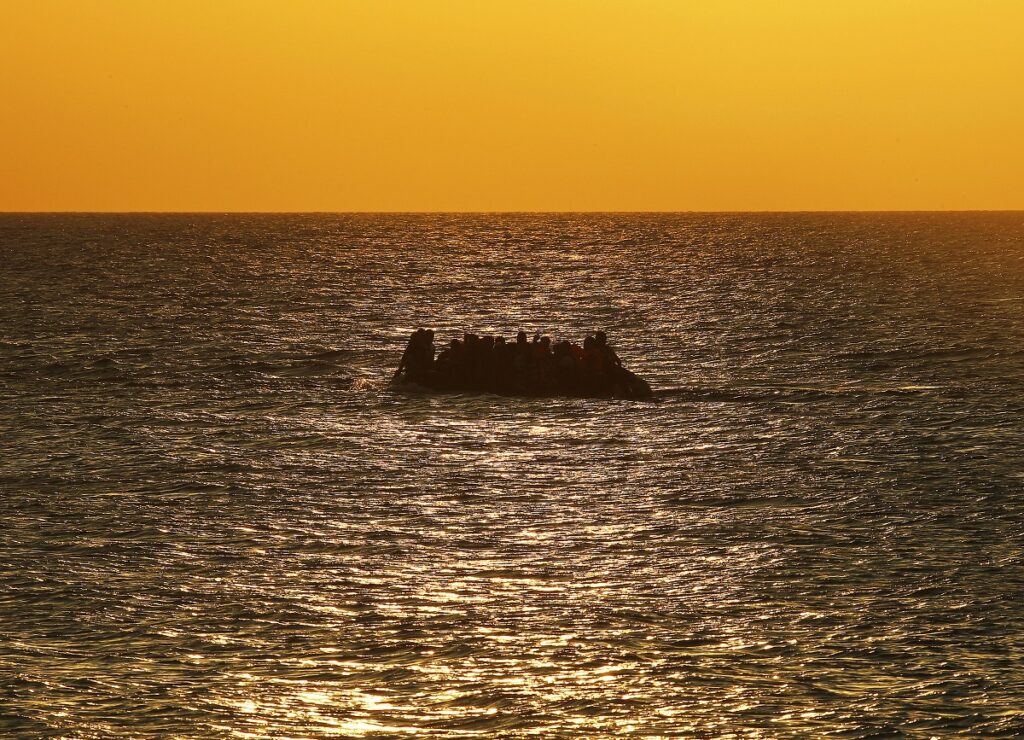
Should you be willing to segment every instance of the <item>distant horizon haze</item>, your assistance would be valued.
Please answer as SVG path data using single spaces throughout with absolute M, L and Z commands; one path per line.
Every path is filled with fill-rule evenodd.
M 534 213 L 1003 211 L 1024 209 L 1024 96 L 1017 94 L 1024 83 L 1024 2 L 941 0 L 925 3 L 864 0 L 697 3 L 649 0 L 627 3 L 523 0 L 362 2 L 153 0 L 144 4 L 119 0 L 26 2 L 5 3 L 0 48 L 6 116 L 0 117 L 0 212 Z

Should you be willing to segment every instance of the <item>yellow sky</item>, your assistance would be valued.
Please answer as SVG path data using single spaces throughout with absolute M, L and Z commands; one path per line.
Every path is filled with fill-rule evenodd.
M 1024 1 L 726 0 L 512 0 L 223 1 L 211 0 L 0 0 L 0 210 L 673 210 L 1024 209 Z

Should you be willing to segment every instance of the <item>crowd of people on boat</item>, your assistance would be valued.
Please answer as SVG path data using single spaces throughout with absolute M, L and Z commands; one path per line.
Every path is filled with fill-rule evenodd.
M 430 389 L 487 392 L 509 395 L 638 396 L 650 395 L 650 389 L 645 382 L 624 368 L 620 359 L 608 343 L 606 333 L 600 330 L 585 338 L 583 345 L 564 340 L 552 343 L 550 337 L 537 334 L 530 340 L 525 331 L 519 331 L 514 341 L 509 342 L 502 336 L 481 336 L 466 332 L 461 340 L 455 339 L 435 357 L 434 331 L 420 328 L 413 333 L 394 377 L 395 381 L 414 383 Z

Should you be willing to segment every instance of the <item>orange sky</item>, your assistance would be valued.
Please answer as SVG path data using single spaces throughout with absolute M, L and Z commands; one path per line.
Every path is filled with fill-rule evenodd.
M 0 210 L 270 210 L 274 211 L 996 209 L 1024 209 L 1024 1 L 778 0 L 596 0 L 272 1 L 164 0 L 2 0 L 0 11 Z

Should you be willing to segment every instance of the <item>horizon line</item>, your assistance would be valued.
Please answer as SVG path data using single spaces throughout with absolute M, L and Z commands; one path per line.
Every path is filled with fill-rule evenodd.
M 17 215 L 567 215 L 582 214 L 605 215 L 637 215 L 786 214 L 904 214 L 943 213 L 1024 213 L 1024 208 L 995 209 L 969 208 L 965 209 L 750 209 L 674 210 L 422 210 L 221 210 L 217 209 L 201 210 L 0 210 L 0 216 Z

